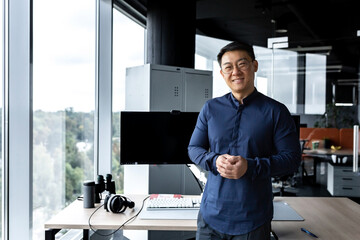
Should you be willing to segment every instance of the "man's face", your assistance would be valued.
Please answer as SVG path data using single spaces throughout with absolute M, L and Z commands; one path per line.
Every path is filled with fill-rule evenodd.
M 240 94 L 245 95 L 249 94 L 253 91 L 254 87 L 254 81 L 255 73 L 258 68 L 258 63 L 256 60 L 252 61 L 250 56 L 248 55 L 246 51 L 237 50 L 233 51 L 226 52 L 222 57 L 221 62 L 221 68 L 220 72 L 224 79 L 226 83 L 230 88 L 233 94 Z

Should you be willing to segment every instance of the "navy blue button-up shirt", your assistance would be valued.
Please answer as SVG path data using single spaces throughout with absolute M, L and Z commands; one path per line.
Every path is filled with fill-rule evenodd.
M 193 162 L 209 172 L 207 181 L 203 196 L 200 210 L 205 222 L 214 229 L 222 233 L 233 235 L 238 235 L 248 233 L 272 219 L 273 212 L 271 176 L 283 175 L 293 172 L 299 167 L 301 156 L 299 141 L 294 122 L 287 108 L 282 104 L 260 93 L 256 89 L 240 104 L 231 93 L 208 101 L 201 110 L 188 149 L 189 157 Z M 220 176 L 216 168 L 216 159 L 221 154 L 239 155 L 247 159 L 248 163 L 247 173 L 239 179 L 228 179 Z

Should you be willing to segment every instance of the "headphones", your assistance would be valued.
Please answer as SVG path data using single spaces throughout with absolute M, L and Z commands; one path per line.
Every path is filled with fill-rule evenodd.
M 110 194 L 111 195 L 107 195 L 104 201 L 104 207 L 106 211 L 114 213 L 120 213 L 124 212 L 127 208 L 127 207 L 132 208 L 134 208 L 135 204 L 134 202 L 129 199 L 128 199 L 125 197 L 120 195 Z

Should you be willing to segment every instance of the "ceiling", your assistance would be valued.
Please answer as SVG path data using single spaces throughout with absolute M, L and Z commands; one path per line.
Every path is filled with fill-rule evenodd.
M 302 50 L 309 49 L 310 52 L 325 46 L 330 50 L 327 60 L 327 65 L 334 66 L 341 66 L 342 75 L 338 78 L 349 78 L 358 80 L 359 76 L 360 50 L 360 36 L 356 35 L 360 28 L 360 12 L 358 6 L 358 1 L 338 0 L 329 0 L 325 1 L 317 0 L 304 0 L 300 1 L 288 0 L 197 0 L 197 31 L 202 34 L 218 38 L 242 41 L 254 45 L 267 47 L 267 38 L 276 37 L 288 36 L 289 48 L 294 49 L 302 48 Z M 280 31 L 286 29 L 286 34 Z
M 358 6 L 358 0 L 238 0 L 196 0 L 196 29 L 198 34 L 232 41 L 235 40 L 245 42 L 252 45 L 267 47 L 267 38 L 276 37 L 288 36 L 289 48 L 297 51 L 306 52 L 305 49 L 310 49 L 309 52 L 316 53 L 315 49 L 321 47 L 326 47 L 328 56 L 327 61 L 328 68 L 336 67 L 339 73 L 335 75 L 329 75 L 333 82 L 342 79 L 349 79 L 359 83 L 360 47 L 360 36 L 357 36 L 360 29 L 360 12 Z M 148 0 L 127 0 L 127 2 L 135 3 L 138 7 L 139 11 L 146 15 L 146 8 Z M 279 31 L 284 29 L 288 30 L 285 34 Z M 186 4 L 186 0 L 182 0 L 182 4 Z

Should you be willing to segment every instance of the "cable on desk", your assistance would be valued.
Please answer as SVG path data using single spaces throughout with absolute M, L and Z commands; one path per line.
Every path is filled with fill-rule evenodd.
M 95 231 L 99 229 L 94 229 L 91 224 L 91 222 L 90 222 L 92 217 L 100 208 L 104 206 L 104 204 L 102 204 L 96 209 L 94 211 L 90 216 L 88 222 L 89 228 L 96 234 L 102 236 L 110 236 L 114 234 L 122 228 L 126 224 L 133 220 L 139 215 L 142 210 L 144 206 L 145 201 L 151 196 L 147 196 L 147 197 L 143 199 L 141 208 L 140 209 L 136 214 L 127 220 L 114 231 L 112 233 L 106 234 L 102 234 Z

